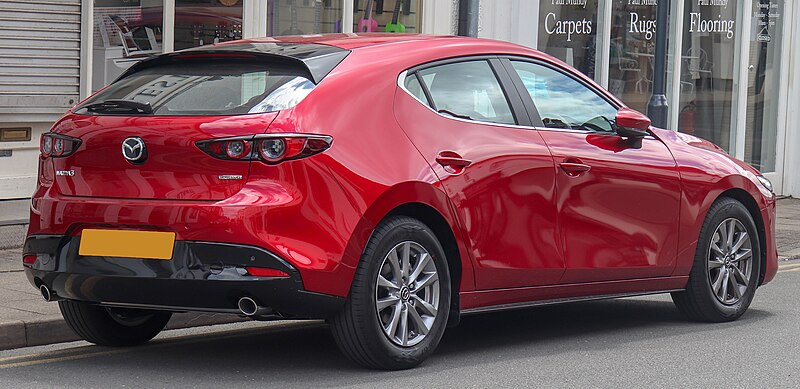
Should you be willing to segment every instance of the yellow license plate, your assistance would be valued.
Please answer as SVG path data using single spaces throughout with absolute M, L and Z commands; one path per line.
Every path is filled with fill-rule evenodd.
M 82 233 L 80 241 L 79 254 L 83 256 L 102 256 L 168 260 L 172 258 L 175 239 L 175 233 L 170 232 L 118 230 L 86 229 Z

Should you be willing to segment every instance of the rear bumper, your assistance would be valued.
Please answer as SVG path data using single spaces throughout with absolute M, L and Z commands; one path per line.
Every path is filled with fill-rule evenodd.
M 121 306 L 179 311 L 195 311 L 229 313 L 239 313 L 238 300 L 243 297 L 250 297 L 260 304 L 273 310 L 281 316 L 303 318 L 326 318 L 338 312 L 344 304 L 344 298 L 305 291 L 300 273 L 294 267 L 271 252 L 258 247 L 244 245 L 193 241 L 176 241 L 172 260 L 161 260 L 82 256 L 77 253 L 81 237 L 60 235 L 31 235 L 26 241 L 23 255 L 36 255 L 35 263 L 25 266 L 25 272 L 30 282 L 36 287 L 44 284 L 60 298 L 94 303 L 110 306 Z M 245 267 L 260 267 L 281 270 L 290 277 L 254 277 L 247 274 Z

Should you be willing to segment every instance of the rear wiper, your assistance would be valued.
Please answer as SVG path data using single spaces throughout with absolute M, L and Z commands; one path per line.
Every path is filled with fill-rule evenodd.
M 89 104 L 82 107 L 80 107 L 91 112 L 105 112 L 117 110 L 128 110 L 143 114 L 148 114 L 152 113 L 152 108 L 149 102 L 143 102 L 128 100 L 112 99 L 101 102 Z
M 474 120 L 470 117 L 471 116 L 458 114 L 448 110 L 444 109 L 439 109 L 437 112 L 449 115 L 454 117 L 457 118 L 469 120 Z

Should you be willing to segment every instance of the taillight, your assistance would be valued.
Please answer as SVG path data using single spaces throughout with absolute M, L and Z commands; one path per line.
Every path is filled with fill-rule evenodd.
M 40 143 L 40 152 L 43 157 L 65 157 L 71 155 L 77 150 L 81 143 L 80 139 L 75 138 L 59 134 L 51 133 L 46 133 L 42 135 Z
M 250 151 L 250 142 L 243 140 L 235 140 L 233 141 L 226 142 L 225 147 L 225 152 L 227 156 L 231 159 L 241 159 L 249 155 Z
M 276 164 L 284 161 L 307 157 L 327 150 L 332 145 L 332 137 L 323 135 L 285 133 L 283 134 L 262 134 L 250 136 L 204 140 L 196 142 L 197 146 L 206 153 L 215 158 L 229 160 L 259 160 L 268 164 Z

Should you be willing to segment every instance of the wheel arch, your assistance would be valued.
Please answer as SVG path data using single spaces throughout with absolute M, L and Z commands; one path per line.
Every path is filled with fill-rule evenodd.
M 348 242 L 341 260 L 342 276 L 351 278 L 376 227 L 389 215 L 402 215 L 417 218 L 432 229 L 444 247 L 448 262 L 458 262 L 458 284 L 457 291 L 470 291 L 474 289 L 474 271 L 469 252 L 460 230 L 447 195 L 439 188 L 432 184 L 420 181 L 408 181 L 393 186 L 387 189 L 371 202 L 359 217 Z M 344 289 L 338 295 L 344 297 L 349 293 L 351 282 L 347 282 Z
M 760 263 L 759 286 L 763 281 L 765 276 L 767 255 L 767 250 L 765 224 L 758 205 L 752 195 L 745 190 L 740 188 L 731 188 L 719 194 L 714 202 L 722 198 L 730 198 L 736 200 L 744 205 L 755 222 L 759 240 Z
M 448 326 L 452 326 L 457 325 L 460 319 L 460 301 L 459 294 L 463 271 L 462 259 L 454 233 L 447 221 L 436 209 L 426 204 L 415 202 L 400 205 L 390 211 L 384 218 L 395 216 L 407 216 L 418 220 L 430 228 L 433 232 L 437 239 L 441 244 L 445 254 L 450 277 L 451 291 L 450 314 L 448 322 Z

